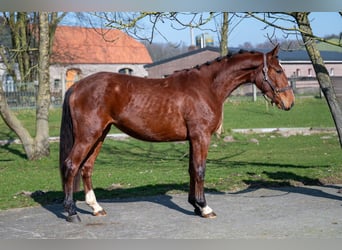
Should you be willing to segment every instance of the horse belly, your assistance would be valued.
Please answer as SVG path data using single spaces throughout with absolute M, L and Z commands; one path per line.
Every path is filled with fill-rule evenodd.
M 152 110 L 154 109 L 148 111 L 140 110 L 140 112 L 131 112 L 124 114 L 120 115 L 114 123 L 114 125 L 124 132 L 131 136 L 142 140 L 159 142 L 168 141 L 179 141 L 186 140 L 187 136 L 187 129 L 183 117 L 175 112 L 166 112 L 159 110 Z

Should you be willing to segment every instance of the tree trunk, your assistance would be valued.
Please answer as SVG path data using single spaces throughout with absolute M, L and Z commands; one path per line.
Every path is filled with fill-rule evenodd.
M 39 83 L 37 99 L 36 118 L 36 127 L 35 150 L 35 154 L 31 156 L 33 160 L 44 156 L 48 156 L 50 152 L 49 141 L 49 126 L 48 122 L 50 101 L 49 64 L 49 54 L 50 46 L 49 33 L 49 29 L 48 12 L 40 12 L 39 15 L 39 57 L 38 61 Z
M 342 109 L 338 102 L 328 71 L 325 66 L 324 62 L 317 47 L 315 42 L 312 38 L 313 34 L 308 17 L 309 13 L 297 12 L 291 14 L 295 18 L 299 28 L 302 32 L 302 37 L 308 53 L 313 65 L 316 75 L 318 81 L 321 89 L 324 94 L 334 121 L 339 138 L 340 144 L 342 148 Z
M 228 35 L 229 17 L 229 13 L 227 12 L 222 12 L 223 18 L 221 30 L 220 48 L 220 55 L 223 56 L 227 55 L 228 53 Z
M 33 76 L 31 72 L 30 55 L 29 46 L 29 42 L 32 32 L 27 29 L 32 29 L 32 27 L 28 27 L 28 23 L 29 21 L 28 16 L 26 12 L 18 12 L 16 13 L 14 12 L 9 14 L 10 15 L 9 20 L 10 29 L 11 29 L 13 47 L 14 51 L 17 55 L 17 60 L 20 76 L 20 82 L 30 82 L 33 80 Z
M 22 124 L 13 113 L 10 109 L 8 105 L 6 100 L 4 91 L 3 90 L 2 81 L 0 81 L 0 114 L 4 121 L 17 135 L 20 139 L 22 143 L 27 156 L 32 155 L 33 153 L 33 147 L 34 141 L 32 137 L 31 137 L 29 133 Z
M 50 152 L 49 141 L 49 128 L 48 123 L 50 100 L 49 66 L 50 39 L 49 38 L 50 34 L 49 27 L 49 12 L 42 12 L 37 15 L 39 15 L 39 40 L 38 38 L 39 43 L 38 74 L 38 91 L 37 96 L 36 119 L 36 135 L 34 139 L 22 124 L 16 117 L 10 109 L 7 103 L 2 86 L 2 82 L 0 80 L 0 110 L 1 116 L 7 125 L 16 133 L 23 145 L 26 155 L 29 160 L 35 160 L 45 156 L 48 156 Z M 57 25 L 57 21 L 55 20 L 52 25 Z M 19 34 L 16 34 L 14 40 L 18 38 Z
M 224 12 L 222 13 L 223 17 L 222 25 L 221 29 L 220 48 L 220 55 L 222 56 L 226 56 L 228 53 L 228 34 L 229 18 L 229 14 L 228 12 Z M 224 131 L 223 123 L 224 117 L 224 102 L 223 104 L 221 118 L 221 123 L 219 127 L 215 132 L 217 136 L 220 136 Z

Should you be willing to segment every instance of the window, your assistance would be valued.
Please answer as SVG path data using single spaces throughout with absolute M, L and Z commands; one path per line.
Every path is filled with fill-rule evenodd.
M 5 80 L 3 86 L 3 90 L 6 92 L 14 92 L 16 91 L 16 87 L 12 76 L 7 74 L 5 77 Z
M 128 68 L 123 68 L 118 71 L 121 75 L 122 74 L 132 75 L 133 71 L 132 69 Z
M 54 79 L 54 88 L 56 89 L 60 88 L 60 79 Z
M 301 74 L 301 70 L 300 69 L 296 69 L 296 76 L 300 76 Z
M 312 76 L 312 69 L 310 67 L 308 70 L 308 76 Z

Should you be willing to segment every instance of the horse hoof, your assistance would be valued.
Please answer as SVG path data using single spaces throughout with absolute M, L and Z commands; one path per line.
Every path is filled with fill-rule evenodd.
M 204 218 L 212 219 L 217 217 L 216 213 L 212 212 L 211 213 L 202 215 L 203 219 Z
M 197 207 L 196 207 L 194 211 L 195 214 L 200 216 L 204 218 L 207 218 L 212 219 L 217 217 L 216 213 L 212 212 L 211 212 L 207 214 L 203 214 L 201 210 Z
M 99 210 L 101 211 L 95 212 L 92 214 L 95 216 L 106 216 L 106 214 L 107 214 L 105 210 Z
M 77 223 L 81 222 L 81 221 L 80 217 L 76 214 L 75 215 L 67 216 L 66 220 L 69 222 L 73 223 Z

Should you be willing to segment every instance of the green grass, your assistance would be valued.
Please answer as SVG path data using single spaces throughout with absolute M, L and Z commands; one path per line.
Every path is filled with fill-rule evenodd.
M 215 192 L 234 191 L 249 187 L 294 185 L 328 183 L 342 183 L 342 156 L 340 147 L 336 136 L 332 134 L 327 135 L 293 136 L 286 138 L 276 134 L 245 135 L 239 134 L 233 134 L 236 142 L 228 143 L 213 136 L 208 156 L 206 178 L 206 192 Z M 141 196 L 183 192 L 187 192 L 189 180 L 188 172 L 188 143 L 149 143 L 130 139 L 122 141 L 106 140 L 95 165 L 93 180 L 96 195 L 98 199 Z M 13 144 L 0 147 L 0 209 L 48 204 L 54 202 L 60 202 L 63 198 L 58 167 L 58 143 L 51 143 L 51 156 L 34 162 L 26 160 L 22 146 Z M 225 110 L 225 126 L 229 134 L 229 128 L 278 127 L 332 127 L 333 123 L 324 100 L 314 99 L 299 99 L 293 110 L 289 112 L 280 111 L 270 106 L 267 112 L 264 101 L 253 103 L 239 100 L 227 104 Z M 52 137 L 59 134 L 60 110 L 56 109 L 51 111 L 50 120 L 50 130 Z M 20 118 L 33 129 L 31 125 L 34 115 L 33 111 L 18 111 Z M 8 139 L 10 133 L 0 121 L 0 139 Z M 23 194 L 24 191 L 33 192 L 41 189 L 45 194 L 31 197 Z M 83 200 L 85 195 L 81 192 L 76 195 L 77 199 Z M 251 138 L 258 140 L 258 144 L 251 142 Z
M 246 100 L 233 99 L 231 102 L 229 99 L 225 106 L 224 121 L 225 128 L 254 128 L 287 127 L 334 127 L 334 125 L 329 109 L 325 100 L 316 98 L 296 98 L 295 105 L 290 111 L 283 111 L 266 103 L 263 99 L 259 98 L 258 102 L 246 102 Z
M 317 46 L 320 51 L 331 51 L 342 52 L 342 48 L 340 46 L 336 46 L 322 42 L 318 42 L 320 43 L 317 43 Z M 337 44 L 341 43 L 340 42 L 339 38 L 332 38 L 334 39 L 330 39 L 330 41 L 335 43 Z

